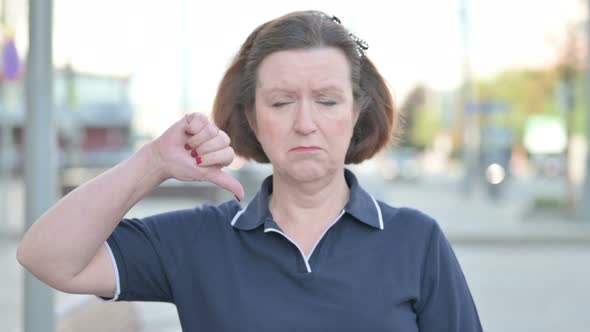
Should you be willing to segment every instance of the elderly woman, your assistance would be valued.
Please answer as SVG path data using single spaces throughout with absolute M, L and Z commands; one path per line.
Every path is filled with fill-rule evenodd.
M 292 13 L 260 25 L 246 40 L 224 76 L 215 99 L 213 114 L 215 125 L 199 114 L 188 114 L 130 158 L 70 193 L 44 214 L 26 234 L 18 247 L 18 261 L 43 282 L 64 292 L 94 294 L 106 299 L 122 301 L 161 301 L 175 304 L 184 331 L 481 331 L 477 312 L 455 254 L 435 221 L 417 210 L 392 207 L 371 197 L 344 164 L 363 162 L 389 144 L 396 122 L 392 98 L 383 79 L 365 53 L 367 44 L 348 32 L 336 18 L 314 11 Z M 129 209 L 163 181 L 172 178 L 185 181 L 208 181 L 232 191 L 237 199 L 215 206 L 205 206 L 155 215 L 142 219 L 122 219 Z M 221 169 L 231 163 L 235 155 L 273 164 L 273 175 L 264 180 L 257 195 L 243 208 L 238 201 L 245 195 L 241 184 Z

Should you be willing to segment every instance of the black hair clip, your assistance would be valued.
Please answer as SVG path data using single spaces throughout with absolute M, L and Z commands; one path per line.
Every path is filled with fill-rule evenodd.
M 355 35 L 349 31 L 350 36 L 356 44 L 359 54 L 362 58 L 365 54 L 365 51 L 367 51 L 369 47 L 368 43 L 364 40 L 359 38 Z M 338 24 L 342 25 L 341 21 L 339 18 L 334 15 L 333 14 L 330 18 L 332 21 Z

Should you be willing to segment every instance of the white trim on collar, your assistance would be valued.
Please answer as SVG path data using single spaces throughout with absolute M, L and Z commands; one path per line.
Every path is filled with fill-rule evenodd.
M 318 240 L 310 251 L 309 254 L 306 258 L 308 260 L 310 259 L 315 249 L 321 240 L 332 226 L 334 226 L 340 219 L 344 214 L 345 212 L 344 208 L 341 212 L 330 226 L 326 228 Z
M 375 198 L 371 195 L 370 196 L 376 208 L 378 214 L 379 226 L 380 230 L 383 230 L 384 228 L 383 220 L 382 216 L 382 212 L 380 207 Z
M 344 215 L 345 211 L 344 208 L 331 225 L 325 229 L 323 233 L 314 245 L 307 256 L 306 256 L 301 248 L 298 244 L 281 231 L 277 229 L 273 228 L 266 228 L 264 231 L 265 233 L 270 232 L 274 232 L 282 235 L 294 245 L 299 251 L 303 260 L 304 260 L 308 274 L 312 272 L 309 262 L 314 251 L 319 243 L 323 238 L 330 228 L 332 228 L 340 219 Z
M 312 272 L 309 262 L 300 246 L 294 241 L 286 235 L 286 234 L 279 230 L 274 228 L 267 228 L 263 231 L 266 233 L 270 232 L 274 232 L 280 234 L 293 244 L 298 250 L 300 253 L 302 258 L 303 258 L 306 268 L 307 272 L 310 273 Z
M 237 212 L 233 218 L 231 222 L 231 226 L 234 226 L 237 221 L 241 215 L 242 214 L 246 211 L 247 205 L 245 208 Z

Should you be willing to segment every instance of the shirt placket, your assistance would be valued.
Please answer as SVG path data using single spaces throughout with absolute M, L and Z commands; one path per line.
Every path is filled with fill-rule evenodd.
M 317 246 L 322 240 L 331 227 L 335 225 L 345 212 L 343 209 L 341 212 L 332 224 L 327 228 L 314 245 L 308 256 L 306 256 L 304 252 L 298 244 L 282 231 L 278 225 L 271 218 L 265 222 L 265 227 L 264 232 L 267 233 L 271 232 L 279 234 L 289 241 L 298 251 L 301 259 L 302 259 L 305 265 L 307 273 L 311 273 L 312 271 L 311 267 L 309 262 Z

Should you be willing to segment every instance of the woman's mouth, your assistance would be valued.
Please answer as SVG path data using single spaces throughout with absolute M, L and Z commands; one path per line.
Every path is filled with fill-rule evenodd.
M 315 146 L 299 146 L 292 149 L 291 150 L 291 151 L 300 152 L 312 152 L 321 150 L 319 147 Z

